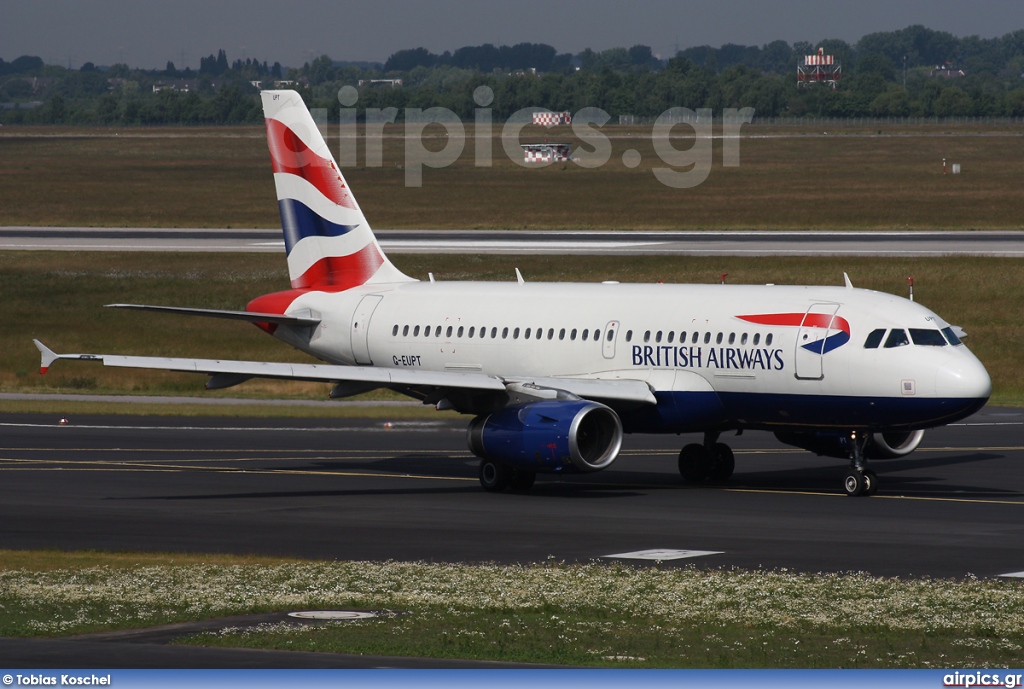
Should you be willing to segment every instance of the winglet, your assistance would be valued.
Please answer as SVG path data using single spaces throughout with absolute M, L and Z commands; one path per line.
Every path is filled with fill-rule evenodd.
M 51 350 L 45 345 L 38 340 L 34 339 L 33 342 L 41 354 L 41 360 L 40 373 L 41 375 L 45 374 L 52 363 L 61 357 Z

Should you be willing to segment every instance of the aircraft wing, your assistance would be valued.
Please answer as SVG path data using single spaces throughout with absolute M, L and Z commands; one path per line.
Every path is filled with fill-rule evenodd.
M 45 373 L 56 360 L 80 360 L 101 362 L 104 366 L 200 373 L 210 376 L 207 389 L 227 387 L 255 377 L 338 383 L 366 384 L 365 390 L 381 387 L 398 389 L 425 388 L 464 390 L 479 392 L 506 392 L 510 385 L 529 384 L 544 390 L 563 390 L 582 398 L 648 404 L 657 403 L 650 388 L 644 381 L 546 378 L 517 378 L 510 380 L 480 372 L 433 371 L 410 368 L 390 368 L 370 366 L 347 366 L 341 365 L 133 356 L 102 354 L 58 354 L 39 341 L 33 340 L 41 355 L 40 373 Z

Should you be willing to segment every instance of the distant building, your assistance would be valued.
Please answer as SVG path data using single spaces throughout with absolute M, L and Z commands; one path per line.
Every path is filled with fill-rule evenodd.
M 556 113 L 548 111 L 534 112 L 532 118 L 532 123 L 536 125 L 547 126 L 566 125 L 571 124 L 571 113 L 567 111 Z
M 520 144 L 524 151 L 524 162 L 531 163 L 540 163 L 564 161 L 568 162 L 571 158 L 571 143 L 556 143 L 544 142 L 540 143 Z
M 152 86 L 152 92 L 157 93 L 163 91 L 171 91 L 185 93 L 197 91 L 199 82 L 197 79 L 186 80 L 180 79 L 178 80 L 162 80 L 154 82 Z
M 957 78 L 965 76 L 963 70 L 956 67 L 951 62 L 947 62 L 942 65 L 937 65 L 929 74 L 930 77 L 949 78 Z
M 797 80 L 798 86 L 809 87 L 813 84 L 825 84 L 836 90 L 841 76 L 841 64 L 831 55 L 824 55 L 824 48 L 819 48 L 817 54 L 805 55 L 803 64 L 797 66 Z

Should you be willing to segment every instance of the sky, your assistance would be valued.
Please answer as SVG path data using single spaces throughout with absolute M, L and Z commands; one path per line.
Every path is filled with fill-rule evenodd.
M 200 58 L 224 48 L 230 60 L 251 58 L 294 67 L 324 53 L 336 60 L 381 61 L 399 49 L 422 47 L 436 53 L 479 44 L 547 43 L 563 53 L 647 44 L 662 58 L 672 57 L 677 48 L 730 43 L 760 45 L 779 39 L 792 43 L 837 38 L 853 43 L 867 33 L 896 30 L 916 23 L 959 36 L 995 37 L 1024 27 L 1024 2 L 1017 0 L 671 0 L 437 0 L 415 2 L 407 0 L 143 0 L 0 0 L 0 58 L 9 61 L 24 54 L 41 56 L 45 62 L 78 68 L 87 60 L 101 66 L 121 62 L 140 68 L 163 68 L 169 59 L 179 68 L 198 67 Z

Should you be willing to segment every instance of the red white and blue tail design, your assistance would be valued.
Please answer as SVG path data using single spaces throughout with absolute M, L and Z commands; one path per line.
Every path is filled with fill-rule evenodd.
M 364 284 L 404 282 L 413 280 L 397 269 L 384 254 L 301 97 L 295 91 L 263 91 L 261 95 L 286 248 L 291 284 L 294 289 L 340 291 Z

